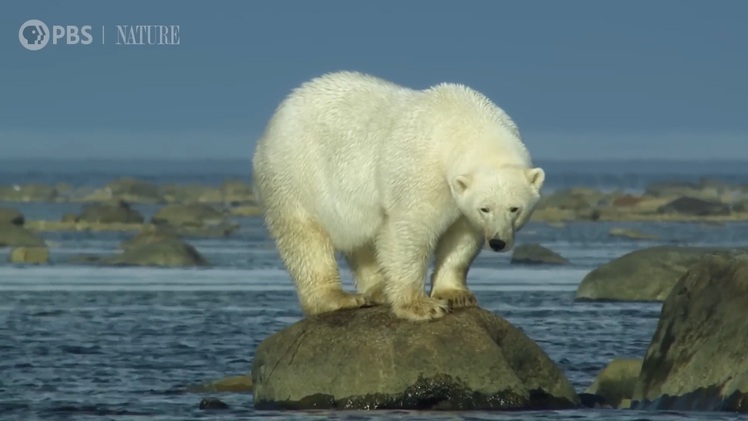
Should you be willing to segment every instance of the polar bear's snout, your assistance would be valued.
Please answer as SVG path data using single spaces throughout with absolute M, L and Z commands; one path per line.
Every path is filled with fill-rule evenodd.
M 494 238 L 495 239 L 490 239 L 488 242 L 489 246 L 493 251 L 498 252 L 504 250 L 506 247 L 506 242 L 502 240 Z

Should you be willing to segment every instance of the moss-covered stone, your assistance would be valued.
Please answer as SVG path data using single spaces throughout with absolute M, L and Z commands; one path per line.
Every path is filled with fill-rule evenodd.
M 99 263 L 104 265 L 125 266 L 179 267 L 200 266 L 207 266 L 208 262 L 193 246 L 186 242 L 179 239 L 172 239 L 149 243 L 142 244 L 125 249 L 122 253 L 100 259 Z
M 748 412 L 748 355 L 745 351 L 748 335 L 748 254 L 736 252 L 730 254 L 708 255 L 694 266 L 680 279 L 664 302 L 659 322 L 637 380 L 632 401 L 632 408 L 643 409 L 724 411 Z
M 20 264 L 44 264 L 49 262 L 49 250 L 45 247 L 20 247 L 12 249 L 9 257 L 9 262 Z
M 46 243 L 43 238 L 25 227 L 13 224 L 0 225 L 0 248 L 7 247 L 46 247 Z
M 394 317 L 388 306 L 338 311 L 304 319 L 266 339 L 257 349 L 253 364 L 254 399 L 256 408 L 310 409 L 314 408 L 369 409 L 443 409 L 448 410 L 493 409 L 555 409 L 576 407 L 579 400 L 571 384 L 538 345 L 505 320 L 485 310 L 474 308 L 458 310 L 436 321 L 424 323 L 409 322 Z
M 710 254 L 731 253 L 734 249 L 724 248 L 697 247 L 657 246 L 638 250 L 628 253 L 593 270 L 584 277 L 577 290 L 575 300 L 583 301 L 663 301 L 680 278 L 705 255 Z
M 616 408 L 626 408 L 633 394 L 635 385 L 642 365 L 642 359 L 616 359 L 610 362 L 598 375 L 592 384 L 586 391 L 586 393 L 601 396 L 605 402 Z

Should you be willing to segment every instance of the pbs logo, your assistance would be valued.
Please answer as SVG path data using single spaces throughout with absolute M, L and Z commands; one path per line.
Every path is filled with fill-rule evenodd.
M 74 45 L 78 44 L 87 45 L 91 44 L 93 40 L 91 33 L 91 26 L 87 25 L 80 27 L 73 25 L 53 25 L 51 33 L 49 28 L 43 21 L 36 19 L 32 19 L 23 23 L 19 30 L 19 40 L 22 46 L 31 51 L 36 51 L 45 47 L 49 42 L 51 37 L 53 46 L 63 42 L 67 45 Z

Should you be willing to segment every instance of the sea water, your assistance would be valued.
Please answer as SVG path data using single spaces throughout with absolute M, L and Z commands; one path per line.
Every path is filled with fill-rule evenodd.
M 254 349 L 263 339 L 300 319 L 301 315 L 291 282 L 259 218 L 235 218 L 242 228 L 229 238 L 186 238 L 212 263 L 209 268 L 191 269 L 96 267 L 66 263 L 74 255 L 115 253 L 120 242 L 133 234 L 113 232 L 42 232 L 50 247 L 52 264 L 41 266 L 20 266 L 7 263 L 7 249 L 0 249 L 0 419 L 6 420 L 174 420 L 315 419 L 471 419 L 475 420 L 612 419 L 629 420 L 738 419 L 734 414 L 600 410 L 453 413 L 400 411 L 374 412 L 288 412 L 254 411 L 251 394 L 184 394 L 184 387 L 250 371 Z M 509 265 L 510 255 L 483 250 L 470 272 L 468 281 L 482 307 L 501 315 L 536 341 L 564 372 L 579 392 L 583 392 L 602 368 L 614 357 L 644 357 L 657 324 L 661 305 L 654 303 L 575 303 L 572 298 L 579 283 L 590 270 L 632 250 L 662 244 L 732 246 L 746 244 L 748 224 L 570 222 L 561 228 L 531 221 L 518 236 L 518 243 L 540 243 L 571 260 L 568 266 L 536 267 Z M 200 183 L 218 185 L 227 179 L 249 179 L 248 162 L 162 163 L 28 162 L 0 164 L 0 184 L 47 183 L 66 182 L 76 186 L 101 186 L 120 176 L 134 176 L 157 183 Z M 546 167 L 549 190 L 578 186 L 637 192 L 654 180 L 695 180 L 705 175 L 736 183 L 748 183 L 748 166 L 733 164 L 668 163 L 548 163 Z M 20 210 L 30 219 L 59 220 L 64 213 L 79 211 L 80 203 L 0 203 Z M 656 242 L 613 238 L 607 234 L 612 227 L 632 228 L 658 236 Z M 231 406 L 229 410 L 205 411 L 197 409 L 202 397 L 217 397 Z M 158 207 L 135 205 L 146 216 L 152 215 Z M 352 287 L 351 275 L 344 269 L 344 285 Z

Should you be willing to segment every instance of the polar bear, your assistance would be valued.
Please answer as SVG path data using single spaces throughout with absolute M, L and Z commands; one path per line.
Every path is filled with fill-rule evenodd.
M 295 284 L 301 308 L 306 316 L 349 308 L 387 303 L 398 318 L 415 321 L 437 320 L 452 309 L 479 305 L 466 283 L 468 269 L 485 244 L 498 253 L 512 249 L 516 232 L 524 226 L 534 211 L 545 177 L 544 169 L 532 166 L 531 157 L 512 118 L 482 94 L 460 84 L 442 83 L 423 90 L 412 89 L 366 74 L 345 71 L 321 75 L 294 89 L 275 110 L 257 144 L 252 160 L 254 185 L 270 236 L 274 239 L 279 255 Z M 342 253 L 353 271 L 357 293 L 344 291 L 335 253 Z M 435 257 L 429 296 L 424 292 L 431 255 Z

